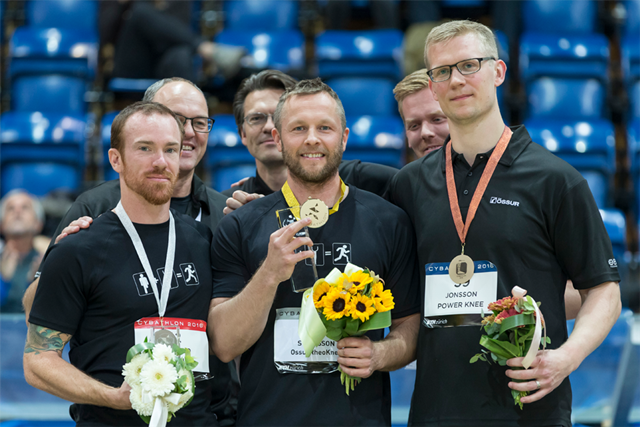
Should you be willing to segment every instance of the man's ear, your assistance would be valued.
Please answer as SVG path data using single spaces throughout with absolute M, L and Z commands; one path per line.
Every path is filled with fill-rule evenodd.
M 242 144 L 245 146 L 247 146 L 247 136 L 244 130 L 244 124 L 241 124 L 241 125 L 239 129 L 239 133 L 241 140 Z
M 343 141 L 342 139 L 343 151 L 342 149 L 343 153 L 346 149 L 349 133 L 350 132 L 349 128 L 345 128 L 344 132 L 343 133 Z
M 506 75 L 507 67 L 505 62 L 501 60 L 497 60 L 496 63 L 496 71 L 495 86 L 497 87 L 501 85 L 504 81 L 506 77 Z
M 279 134 L 278 130 L 274 127 L 272 130 L 272 136 L 277 147 L 278 151 L 282 152 L 282 141 Z
M 122 173 L 123 169 L 123 164 L 122 157 L 120 153 L 117 149 L 113 148 L 112 148 L 108 150 L 109 161 L 113 169 L 118 173 Z
M 439 102 L 437 95 L 433 89 L 433 83 L 429 77 L 428 84 L 429 90 L 431 91 L 432 95 L 437 102 Z

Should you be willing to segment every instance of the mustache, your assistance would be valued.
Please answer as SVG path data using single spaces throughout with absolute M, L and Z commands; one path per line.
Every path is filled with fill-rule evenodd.
M 147 173 L 146 172 L 146 176 L 150 176 L 153 175 L 157 176 L 159 175 L 168 179 L 172 180 L 175 176 L 172 172 L 165 168 L 164 169 L 154 168 L 153 170 Z

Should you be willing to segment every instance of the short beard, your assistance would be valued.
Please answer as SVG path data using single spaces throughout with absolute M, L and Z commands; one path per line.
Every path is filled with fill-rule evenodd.
M 325 154 L 326 158 L 326 163 L 324 167 L 318 171 L 315 172 L 304 169 L 300 162 L 298 153 L 292 153 L 284 148 L 284 142 L 282 142 L 282 151 L 284 163 L 287 167 L 291 175 L 303 182 L 314 184 L 323 184 L 327 182 L 338 173 L 339 166 L 342 160 L 342 144 L 338 145 L 334 151 L 330 151 Z
M 162 174 L 170 180 L 169 182 L 159 182 L 153 183 L 147 182 L 142 179 L 138 180 L 135 174 L 129 173 L 123 158 L 122 163 L 124 168 L 123 175 L 125 183 L 130 189 L 144 198 L 149 203 L 156 206 L 164 205 L 171 200 L 177 178 L 174 174 L 167 170 L 162 171 L 154 169 L 151 173 L 154 174 Z

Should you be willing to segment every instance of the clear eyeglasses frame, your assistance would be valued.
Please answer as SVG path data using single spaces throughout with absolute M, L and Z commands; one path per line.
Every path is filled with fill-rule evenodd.
M 433 82 L 441 82 L 449 80 L 452 74 L 453 67 L 457 68 L 461 75 L 469 75 L 480 71 L 482 61 L 491 60 L 497 60 L 493 57 L 483 57 L 481 58 L 473 58 L 462 60 L 455 64 L 437 67 L 427 71 L 427 74 L 432 81 Z
M 264 126 L 270 117 L 274 120 L 274 114 L 268 114 L 260 112 L 256 112 L 246 116 L 245 115 L 244 122 L 251 126 Z

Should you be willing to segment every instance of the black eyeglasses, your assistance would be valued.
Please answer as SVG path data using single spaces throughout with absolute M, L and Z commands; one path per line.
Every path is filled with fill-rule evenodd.
M 269 114 L 258 112 L 257 113 L 253 113 L 249 115 L 244 118 L 244 121 L 251 126 L 264 126 L 268 120 L 269 116 L 273 119 L 274 115 L 273 114 Z
M 429 78 L 434 82 L 442 82 L 448 80 L 451 76 L 453 67 L 456 67 L 461 74 L 464 75 L 474 74 L 480 70 L 482 61 L 491 60 L 497 60 L 493 57 L 484 57 L 482 58 L 474 58 L 462 60 L 455 64 L 437 67 L 427 71 Z
M 176 113 L 177 117 L 184 126 L 186 126 L 186 122 L 190 120 L 194 131 L 196 132 L 205 133 L 210 132 L 215 121 L 214 119 L 206 117 L 199 117 L 189 118 L 182 115 Z

